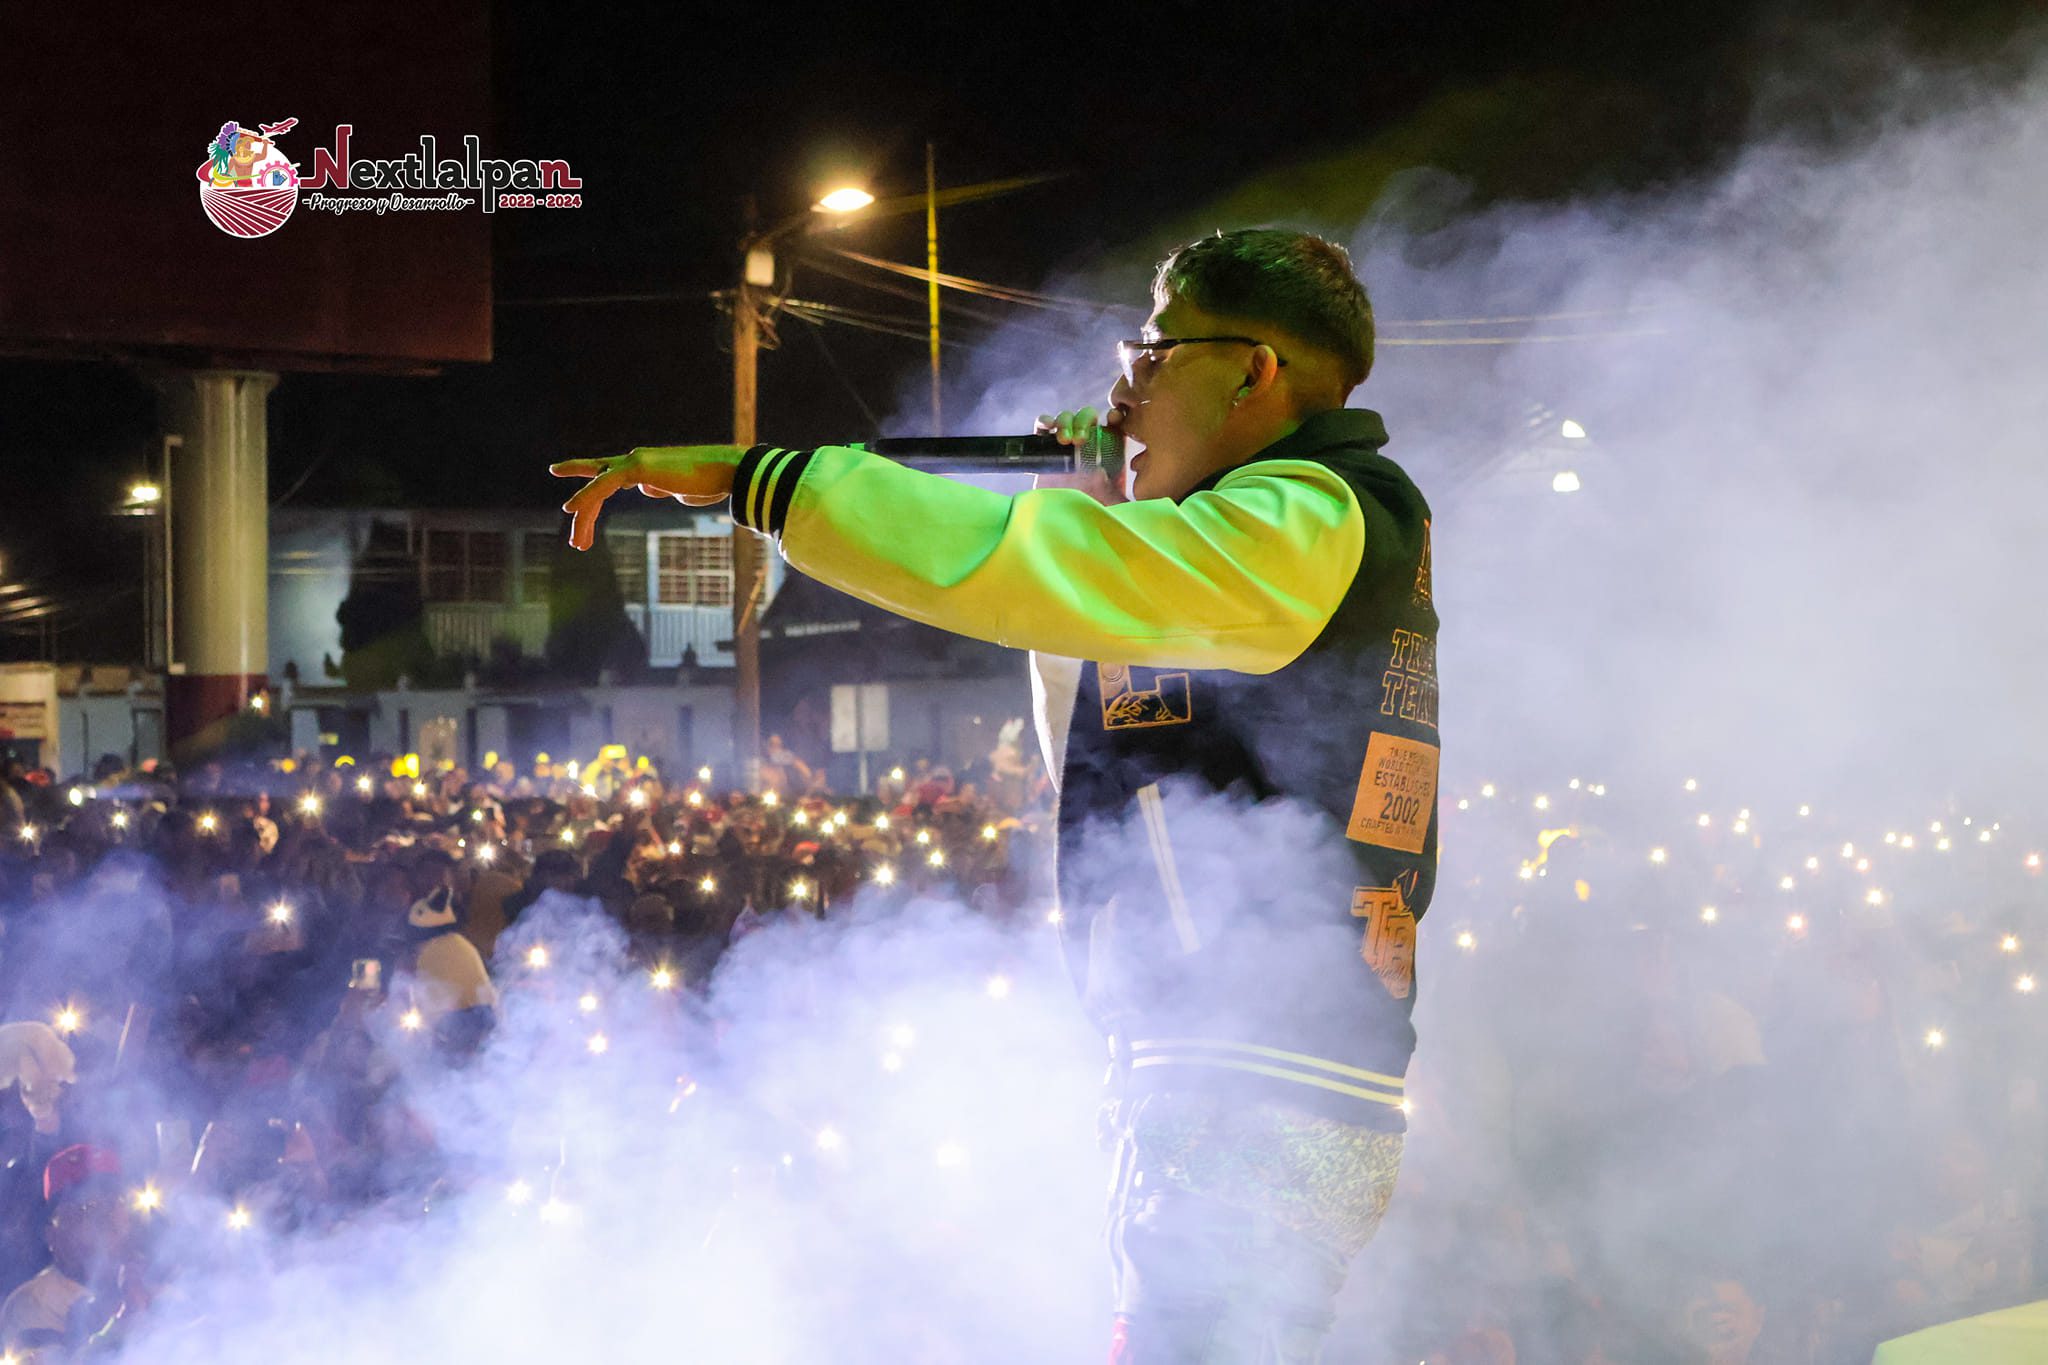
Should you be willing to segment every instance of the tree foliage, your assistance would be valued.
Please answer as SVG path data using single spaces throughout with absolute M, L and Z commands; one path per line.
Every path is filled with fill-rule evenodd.
M 600 536 L 589 551 L 578 551 L 569 546 L 566 535 L 555 538 L 548 593 L 549 626 L 544 651 L 550 673 L 562 681 L 586 685 L 597 682 L 601 670 L 609 670 L 614 680 L 623 683 L 639 680 L 646 673 L 647 645 L 628 617 L 606 538 Z
M 435 670 L 435 655 L 426 635 L 418 563 L 409 551 L 403 526 L 376 521 L 351 569 L 349 593 L 335 613 L 341 629 L 343 679 L 351 690 L 379 690 L 393 687 L 400 677 L 408 677 L 414 685 L 424 685 Z

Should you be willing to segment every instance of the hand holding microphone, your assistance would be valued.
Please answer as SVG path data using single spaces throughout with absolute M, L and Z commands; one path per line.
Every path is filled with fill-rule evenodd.
M 1124 415 L 1122 409 L 1113 407 L 1098 418 L 1094 409 L 1085 407 L 1051 416 L 1041 415 L 1037 422 L 1037 431 L 1050 434 L 1062 444 L 1084 449 L 1104 441 L 1113 442 L 1118 457 L 1112 467 L 1107 462 L 1083 463 L 1072 473 L 1039 474 L 1034 480 L 1033 488 L 1078 488 L 1106 506 L 1128 501 L 1124 491 L 1123 436 L 1120 427 Z
M 1106 422 L 1098 421 L 1092 408 L 1039 417 L 1036 431 L 1030 436 L 949 436 L 876 439 L 854 447 L 878 454 L 911 468 L 942 474 L 1031 474 L 1042 479 L 1059 478 L 1063 487 L 1068 476 L 1083 476 L 1070 486 L 1120 485 L 1123 474 L 1124 439 L 1119 429 L 1122 413 L 1112 410 Z

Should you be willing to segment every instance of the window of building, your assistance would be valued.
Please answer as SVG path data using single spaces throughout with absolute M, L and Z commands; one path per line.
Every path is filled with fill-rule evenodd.
M 467 534 L 469 572 L 467 600 L 485 602 L 503 602 L 508 600 L 510 587 L 509 575 L 510 571 L 508 536 L 500 532 L 474 531 Z
M 521 534 L 520 601 L 528 605 L 545 605 L 551 577 L 552 556 L 555 552 L 555 536 L 554 532 L 528 531 Z
M 722 535 L 706 536 L 667 533 L 657 538 L 657 602 L 663 605 L 732 606 L 734 578 L 730 537 Z
M 504 602 L 509 588 L 508 544 L 506 534 L 496 531 L 471 531 L 429 528 L 424 536 L 423 573 L 425 599 L 436 602 Z
M 465 538 L 462 532 L 430 529 L 425 533 L 423 558 L 424 572 L 424 595 L 428 601 L 461 600 L 464 594 L 465 568 Z
M 646 533 L 637 531 L 606 532 L 606 541 L 622 599 L 629 605 L 643 605 L 647 600 Z

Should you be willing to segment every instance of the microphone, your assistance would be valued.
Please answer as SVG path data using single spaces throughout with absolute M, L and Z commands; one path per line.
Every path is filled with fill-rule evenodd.
M 936 474 L 990 473 L 1059 474 L 1101 470 L 1113 483 L 1122 477 L 1125 440 L 1115 429 L 1097 427 L 1088 441 L 1070 447 L 1047 432 L 1024 436 L 958 436 L 883 438 L 853 446 L 912 468 Z

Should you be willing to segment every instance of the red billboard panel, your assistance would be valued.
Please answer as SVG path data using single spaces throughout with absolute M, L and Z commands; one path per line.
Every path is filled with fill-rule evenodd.
M 545 148 L 514 151 L 494 146 L 490 98 L 491 55 L 484 0 L 423 0 L 404 6 L 342 3 L 212 12 L 87 1 L 56 22 L 47 8 L 0 6 L 0 48 L 21 78 L 0 85 L 0 354 L 153 357 L 182 362 L 284 369 L 414 368 L 491 358 L 491 226 L 507 195 L 576 193 L 574 172 Z

